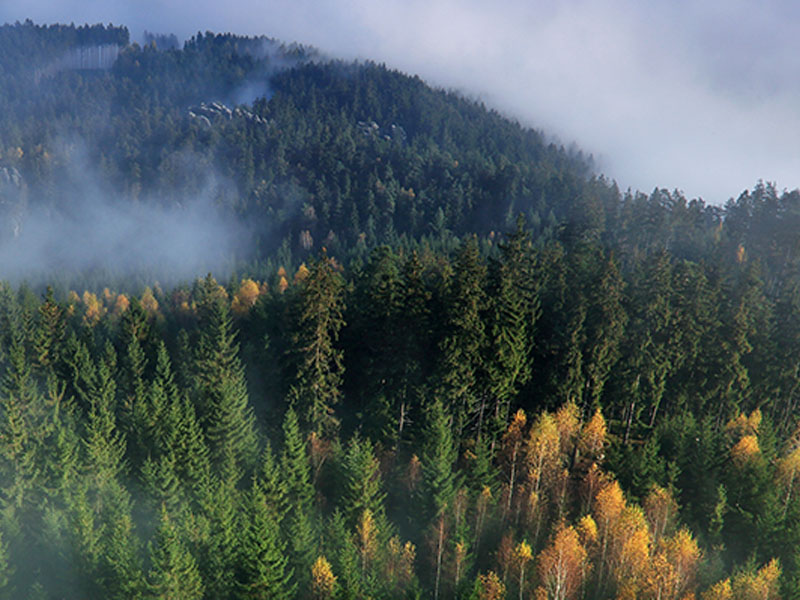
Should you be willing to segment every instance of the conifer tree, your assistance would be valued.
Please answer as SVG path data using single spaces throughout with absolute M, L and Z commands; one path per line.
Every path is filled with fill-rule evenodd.
M 179 403 L 180 416 L 176 434 L 174 450 L 177 474 L 184 485 L 184 490 L 188 498 L 194 498 L 195 502 L 200 501 L 208 491 L 212 479 L 210 455 L 202 429 L 197 418 L 194 406 L 188 396 L 184 396 Z
M 456 430 L 459 441 L 467 422 L 476 418 L 477 437 L 481 436 L 486 409 L 485 398 L 478 386 L 486 340 L 485 326 L 482 318 L 488 301 L 484 290 L 487 270 L 479 258 L 477 240 L 471 237 L 463 244 L 456 261 L 448 298 L 447 334 L 442 343 L 443 376 L 447 397 L 456 412 Z
M 601 256 L 595 256 L 592 262 L 597 261 L 596 267 L 598 271 L 597 280 L 592 276 L 588 294 L 589 302 L 587 306 L 587 324 L 584 353 L 582 361 L 585 375 L 585 387 L 583 397 L 583 413 L 588 412 L 588 407 L 597 407 L 612 368 L 619 357 L 621 343 L 627 322 L 627 316 L 622 305 L 622 295 L 624 283 L 613 258 L 606 259 Z
M 238 357 L 238 347 L 227 300 L 210 274 L 203 282 L 203 298 L 199 307 L 200 321 L 200 337 L 197 348 L 196 365 L 197 398 L 200 411 L 200 419 L 206 433 L 212 464 L 225 480 L 234 473 L 241 475 L 240 469 L 253 466 L 257 453 L 257 444 L 253 411 L 249 403 L 243 367 Z
M 177 475 L 174 454 L 168 453 L 155 458 L 148 457 L 144 462 L 141 469 L 141 478 L 144 489 L 148 492 L 151 502 L 155 507 L 164 506 L 173 514 L 178 514 L 183 498 L 180 480 Z
M 13 598 L 13 593 L 12 578 L 14 574 L 14 569 L 9 560 L 9 551 L 7 546 L 3 539 L 2 533 L 0 533 L 0 598 Z
M 165 344 L 161 341 L 157 348 L 155 371 L 147 393 L 147 407 L 145 425 L 147 445 L 151 452 L 156 449 L 161 453 L 169 453 L 175 450 L 181 418 L 181 403 Z
M 148 330 L 147 315 L 139 302 L 135 299 L 122 317 L 121 354 L 121 366 L 118 379 L 120 383 L 119 388 L 121 398 L 120 425 L 128 440 L 129 454 L 135 467 L 139 467 L 149 450 L 148 425 L 150 418 L 147 404 L 145 374 L 147 367 L 147 360 L 143 343 L 146 338 Z
M 38 317 L 36 321 L 36 327 L 33 333 L 33 354 L 36 366 L 44 373 L 53 373 L 60 360 L 66 325 L 62 309 L 55 300 L 52 287 L 48 286 L 43 301 L 38 308 Z
M 98 572 L 98 578 L 101 582 L 107 598 L 126 599 L 140 598 L 143 585 L 143 578 L 139 556 L 138 540 L 133 529 L 130 495 L 122 486 L 112 479 L 100 493 L 102 497 L 98 525 L 103 536 Z
M 314 492 L 311 479 L 309 458 L 300 432 L 296 414 L 290 406 L 286 413 L 283 426 L 284 448 L 281 463 L 286 485 L 286 498 L 290 509 L 282 525 L 289 535 L 291 557 L 291 566 L 294 571 L 295 581 L 299 589 L 307 588 L 309 574 L 316 550 L 315 537 L 313 522 L 313 504 Z
M 4 505 L 19 508 L 34 501 L 31 495 L 36 493 L 42 470 L 41 455 L 46 425 L 43 401 L 26 356 L 23 335 L 19 321 L 11 322 L 12 330 L 6 333 L 10 338 L 10 345 L 7 352 L 7 366 L 0 385 L 0 485 L 2 489 L 2 500 Z
M 125 439 L 118 429 L 115 415 L 116 401 L 116 386 L 112 372 L 114 361 L 113 349 L 107 347 L 105 357 L 86 373 L 88 389 L 84 391 L 84 401 L 89 407 L 84 440 L 87 469 L 99 488 L 118 476 L 124 469 Z
M 262 452 L 261 465 L 257 479 L 260 491 L 264 496 L 264 500 L 273 512 L 274 518 L 281 524 L 286 514 L 292 507 L 288 505 L 287 496 L 287 485 L 280 461 L 276 460 L 268 439 Z
M 492 306 L 492 316 L 490 334 L 492 346 L 486 359 L 489 381 L 489 389 L 495 403 L 493 408 L 494 434 L 498 435 L 507 420 L 511 401 L 531 377 L 532 361 L 533 333 L 540 314 L 539 291 L 534 278 L 534 258 L 532 253 L 530 235 L 524 228 L 523 219 L 519 218 L 515 229 L 501 246 L 501 260 L 493 265 Z
M 200 563 L 207 595 L 220 598 L 233 598 L 237 589 L 236 576 L 240 556 L 239 551 L 241 541 L 241 524 L 237 518 L 240 504 L 240 493 L 235 487 L 236 482 L 232 480 L 221 480 L 214 478 L 212 485 L 201 502 L 201 514 L 205 519 L 208 526 L 205 536 L 200 545 Z
M 238 596 L 244 599 L 273 600 L 289 599 L 294 597 L 295 586 L 291 584 L 292 572 L 289 568 L 285 542 L 281 538 L 278 518 L 274 507 L 268 501 L 268 497 L 255 481 L 246 502 L 245 520 L 241 546 L 238 574 Z
M 338 582 L 337 587 L 344 598 L 358 598 L 364 596 L 364 582 L 356 536 L 353 534 L 354 528 L 348 528 L 344 515 L 337 509 L 330 518 L 328 528 L 329 532 L 328 537 L 330 541 L 330 556 L 338 576 L 336 578 Z
M 297 405 L 301 417 L 310 429 L 320 435 L 330 433 L 336 430 L 338 423 L 333 411 L 340 398 L 343 369 L 343 353 L 336 345 L 343 324 L 343 295 L 344 283 L 334 260 L 323 253 L 320 258 L 312 263 L 308 277 L 303 281 L 299 299 L 299 324 L 294 348 L 298 361 L 297 375 L 291 394 Z
M 399 426 L 398 416 L 407 382 L 404 376 L 404 362 L 402 358 L 402 336 L 397 335 L 404 316 L 403 293 L 400 258 L 386 246 L 373 249 L 368 263 L 357 281 L 353 301 L 349 302 L 347 319 L 352 321 L 343 331 L 344 338 L 342 342 L 353 349 L 347 356 L 350 379 L 359 387 L 369 391 L 361 396 L 367 398 L 362 410 L 371 417 L 363 420 L 362 426 L 370 438 L 391 443 L 396 439 Z
M 382 484 L 378 461 L 373 452 L 372 446 L 368 440 L 361 440 L 358 436 L 354 436 L 349 442 L 343 461 L 345 484 L 343 503 L 343 508 L 347 512 L 350 523 L 354 524 L 362 515 L 364 510 L 369 510 L 372 516 L 379 521 L 383 521 L 383 501 L 385 494 L 382 490 Z
M 179 530 L 167 512 L 166 508 L 162 508 L 159 526 L 154 539 L 148 546 L 151 568 L 148 578 L 148 598 L 155 600 L 201 600 L 204 596 L 204 587 L 196 561 L 181 538 Z
M 446 512 L 451 505 L 456 487 L 455 475 L 453 470 L 456 458 L 456 449 L 452 434 L 452 420 L 447 414 L 441 401 L 437 399 L 430 405 L 424 436 L 424 443 L 422 461 L 424 484 L 423 488 L 427 505 L 427 521 L 432 524 L 433 552 L 433 561 L 435 565 L 434 588 L 434 597 L 438 598 L 442 569 L 442 562 L 445 550 L 446 523 L 445 522 Z

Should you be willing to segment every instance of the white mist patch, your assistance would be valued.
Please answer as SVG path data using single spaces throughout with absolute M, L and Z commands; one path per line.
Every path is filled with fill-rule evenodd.
M 7 236 L 0 241 L 0 280 L 37 282 L 55 277 L 77 275 L 88 272 L 104 272 L 119 278 L 143 276 L 163 282 L 190 280 L 209 272 L 228 271 L 236 255 L 245 250 L 249 235 L 235 217 L 218 209 L 209 198 L 203 197 L 167 205 L 150 202 L 129 203 L 131 201 L 89 197 L 71 199 L 66 209 L 52 210 L 32 208 L 25 213 L 17 236 Z

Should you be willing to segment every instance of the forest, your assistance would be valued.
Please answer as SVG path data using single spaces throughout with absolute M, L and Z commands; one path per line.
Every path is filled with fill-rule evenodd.
M 37 25 L 29 21 L 0 27 L 0 253 L 13 252 L 40 214 L 57 221 L 87 192 L 86 177 L 104 204 L 181 208 L 193 194 L 209 194 L 218 213 L 246 224 L 253 236 L 230 259 L 231 269 L 161 282 L 144 268 L 65 268 L 0 284 L 0 598 L 215 598 L 653 599 L 800 599 L 800 270 L 800 194 L 761 181 L 720 207 L 667 190 L 623 191 L 596 171 L 590 158 L 475 102 L 378 64 L 332 61 L 313 48 L 227 34 L 199 33 L 180 46 L 173 37 L 149 34 L 147 44 L 132 43 L 124 26 Z

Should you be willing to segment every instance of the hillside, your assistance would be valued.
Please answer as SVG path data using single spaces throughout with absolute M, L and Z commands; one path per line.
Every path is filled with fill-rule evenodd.
M 800 194 L 761 183 L 720 207 L 664 190 L 621 192 L 583 156 L 470 100 L 379 64 L 330 61 L 313 49 L 267 39 L 200 33 L 178 48 L 171 38 L 153 36 L 145 47 L 131 43 L 125 27 L 38 26 L 30 22 L 0 27 L 0 280 L 0 398 L 0 596 L 44 598 L 672 598 L 793 598 L 800 587 L 800 513 L 797 403 L 800 347 Z

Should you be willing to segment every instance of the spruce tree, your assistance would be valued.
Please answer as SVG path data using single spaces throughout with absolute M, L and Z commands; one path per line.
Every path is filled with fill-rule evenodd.
M 464 243 L 457 258 L 447 301 L 447 333 L 441 345 L 443 378 L 446 396 L 456 415 L 456 430 L 460 441 L 465 427 L 473 421 L 477 432 L 477 438 L 481 435 L 486 411 L 485 396 L 479 386 L 486 341 L 486 333 L 483 318 L 487 303 L 485 290 L 487 270 L 479 256 L 477 241 L 473 236 Z
M 108 346 L 106 356 L 82 376 L 86 378 L 88 388 L 83 392 L 84 403 L 90 406 L 84 436 L 84 444 L 87 470 L 99 487 L 118 476 L 125 469 L 125 439 L 118 429 L 116 418 L 116 386 L 112 373 L 114 358 L 112 349 Z
M 519 218 L 516 229 L 501 246 L 501 260 L 494 263 L 493 268 L 491 323 L 490 333 L 492 344 L 486 360 L 490 393 L 494 401 L 493 416 L 495 433 L 500 431 L 507 419 L 511 403 L 521 387 L 530 380 L 532 365 L 533 332 L 540 313 L 538 290 L 534 280 L 534 259 L 532 253 L 530 235 L 523 227 L 523 221 Z
M 361 440 L 358 436 L 354 436 L 349 443 L 343 461 L 343 468 L 345 483 L 343 502 L 343 508 L 347 515 L 349 523 L 354 526 L 365 510 L 369 510 L 381 526 L 385 526 L 384 519 L 383 501 L 385 494 L 382 490 L 382 482 L 379 467 L 379 462 L 374 454 L 371 443 L 367 440 Z
M 63 310 L 55 300 L 52 287 L 48 286 L 43 301 L 38 308 L 38 316 L 33 334 L 33 354 L 36 365 L 40 372 L 53 373 L 60 359 L 66 326 Z
M 204 596 L 204 587 L 196 561 L 181 538 L 179 530 L 169 515 L 166 509 L 162 507 L 160 521 L 154 540 L 148 546 L 151 568 L 148 578 L 148 598 L 155 600 L 201 600 Z
M 426 520 L 431 526 L 431 544 L 435 568 L 434 581 L 434 597 L 438 599 L 446 540 L 446 512 L 451 509 L 456 487 L 456 480 L 454 470 L 457 452 L 452 433 L 452 420 L 445 410 L 441 401 L 436 399 L 429 408 L 423 441 L 422 467 L 424 484 L 423 489 L 427 511 Z
M 195 378 L 200 420 L 204 428 L 209 447 L 211 463 L 224 480 L 235 474 L 242 475 L 242 469 L 253 467 L 257 453 L 257 444 L 254 415 L 249 402 L 243 367 L 238 356 L 238 347 L 227 299 L 210 274 L 203 283 L 203 298 L 199 308 L 200 320 L 200 333 L 195 362 Z
M 287 500 L 289 511 L 285 517 L 282 526 L 289 536 L 289 543 L 292 560 L 291 565 L 299 589 L 305 589 L 308 585 L 311 567 L 316 557 L 316 545 L 313 516 L 313 505 L 314 491 L 310 477 L 310 465 L 305 443 L 301 436 L 296 414 L 291 407 L 287 411 L 283 424 L 284 448 L 281 463 L 286 484 Z
M 194 406 L 191 400 L 186 396 L 179 401 L 179 418 L 174 446 L 174 452 L 176 464 L 176 472 L 183 485 L 186 496 L 198 502 L 206 495 L 211 484 L 212 474 L 211 470 L 210 453 L 201 427 L 197 418 Z
M 288 600 L 295 597 L 295 586 L 291 584 L 292 572 L 289 568 L 285 542 L 281 537 L 278 518 L 274 508 L 268 501 L 268 497 L 255 481 L 246 501 L 237 580 L 238 597 L 249 600 Z
M 144 584 L 139 555 L 139 545 L 133 527 L 130 496 L 123 486 L 111 480 L 100 494 L 102 498 L 98 525 L 103 536 L 101 542 L 102 549 L 99 559 L 97 578 L 101 583 L 105 593 L 103 597 L 124 600 L 141 598 Z
M 15 569 L 10 563 L 9 551 L 7 546 L 3 539 L 2 532 L 0 532 L 0 598 L 6 598 L 10 599 L 14 597 L 14 589 L 12 583 L 12 579 Z
M 3 505 L 20 508 L 35 501 L 33 495 L 39 492 L 39 483 L 43 467 L 40 454 L 44 451 L 43 444 L 47 426 L 45 418 L 43 400 L 33 376 L 25 350 L 23 335 L 18 320 L 7 333 L 11 341 L 7 354 L 7 366 L 0 385 L 0 477 Z
M 299 299 L 299 321 L 294 346 L 294 353 L 298 360 L 297 375 L 291 393 L 303 422 L 319 435 L 334 433 L 338 426 L 338 421 L 334 414 L 334 407 L 340 399 L 343 370 L 343 352 L 336 346 L 341 328 L 344 324 L 343 315 L 344 305 L 343 300 L 344 282 L 334 261 L 324 253 L 321 257 L 312 263 L 308 275 L 303 281 Z

